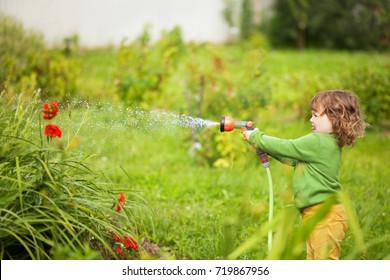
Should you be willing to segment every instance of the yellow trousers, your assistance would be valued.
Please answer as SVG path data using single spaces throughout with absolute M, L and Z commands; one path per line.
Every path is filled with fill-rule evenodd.
M 347 230 L 348 221 L 344 206 L 341 204 L 337 204 L 332 206 L 326 217 L 322 221 L 318 223 L 306 242 L 307 258 L 309 260 L 336 260 L 340 258 L 340 244 L 344 237 Z M 303 223 L 315 214 L 318 209 L 323 205 L 318 204 L 316 205 L 310 206 L 304 209 L 302 213 L 302 219 Z

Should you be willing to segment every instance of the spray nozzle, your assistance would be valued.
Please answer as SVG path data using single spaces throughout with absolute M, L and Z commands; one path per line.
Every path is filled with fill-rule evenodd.
M 236 121 L 232 118 L 231 117 L 223 116 L 222 118 L 221 116 L 220 127 L 220 131 L 222 132 L 227 131 L 231 131 L 234 129 L 241 128 L 245 128 L 249 130 L 253 130 L 254 129 L 253 124 L 254 126 L 254 122 L 250 121 Z

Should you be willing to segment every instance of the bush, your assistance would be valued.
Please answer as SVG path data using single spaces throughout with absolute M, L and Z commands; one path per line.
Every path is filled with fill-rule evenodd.
M 118 57 L 118 66 L 116 72 L 116 80 L 117 90 L 122 101 L 127 104 L 132 103 L 146 107 L 152 102 L 159 98 L 159 94 L 163 85 L 176 67 L 179 60 L 180 55 L 182 51 L 183 43 L 180 29 L 177 27 L 171 31 L 162 33 L 162 37 L 156 44 L 151 44 L 150 39 L 149 30 L 146 28 L 141 36 L 133 42 L 127 45 L 124 43 L 120 46 Z
M 76 94 L 76 80 L 80 67 L 76 61 L 59 50 L 51 49 L 47 49 L 44 44 L 42 35 L 31 31 L 25 30 L 21 23 L 11 18 L 0 13 L 0 65 L 2 65 L 0 72 L 1 90 L 7 90 L 14 93 L 21 92 L 27 93 L 32 92 L 37 88 L 41 88 L 41 94 L 42 98 L 49 98 L 54 97 L 58 99 L 66 99 Z
M 383 68 L 379 67 L 360 66 L 353 69 L 347 74 L 345 74 L 342 80 L 344 84 L 344 88 L 353 90 L 360 98 L 364 113 L 366 114 L 367 120 L 370 125 L 377 128 L 383 125 L 389 125 L 388 121 L 390 118 L 390 97 L 389 93 L 390 83 L 390 67 L 388 66 Z
M 390 46 L 390 23 L 389 18 L 390 8 L 389 1 L 375 0 L 369 1 L 361 0 L 345 1 L 331 0 L 325 1 L 303 0 L 276 0 L 274 6 L 274 15 L 269 21 L 264 23 L 264 27 L 268 29 L 268 34 L 273 45 L 279 47 L 297 47 L 301 48 L 310 47 L 337 49 L 362 50 L 388 50 Z
M 135 235 L 136 220 L 124 206 L 125 197 L 122 193 L 117 203 L 119 187 L 109 183 L 106 178 L 102 178 L 86 162 L 88 156 L 73 150 L 70 142 L 66 146 L 58 138 L 62 136 L 61 128 L 53 124 L 53 119 L 59 110 L 55 103 L 45 105 L 43 121 L 40 109 L 41 105 L 36 95 L 31 99 L 24 100 L 21 95 L 15 98 L 3 91 L 0 95 L 0 135 L 2 144 L 0 148 L 0 221 L 0 259 L 48 259 L 122 258 L 123 254 L 122 248 L 116 247 L 122 244 L 131 245 L 121 241 Z M 44 137 L 42 121 L 52 122 L 45 127 Z M 138 245 L 133 238 L 134 246 Z M 69 132 L 65 132 L 71 140 Z M 128 201 L 128 206 L 133 203 Z M 122 254 L 116 254 L 121 250 Z

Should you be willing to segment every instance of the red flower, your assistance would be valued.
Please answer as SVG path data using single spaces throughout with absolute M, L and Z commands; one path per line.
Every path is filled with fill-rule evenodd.
M 114 240 L 119 242 L 121 240 L 119 236 L 114 233 L 113 234 L 112 236 Z
M 126 236 L 123 237 L 122 242 L 125 246 L 127 248 L 132 248 L 136 251 L 138 251 L 139 247 L 138 242 L 137 244 L 136 240 L 131 237 L 126 235 Z
M 126 198 L 123 192 L 120 192 L 120 196 L 118 200 L 118 204 L 116 206 L 116 210 L 117 212 L 121 211 L 124 207 L 126 200 Z
M 120 202 L 121 202 L 125 203 L 126 199 L 124 193 L 122 192 L 120 192 L 120 196 L 118 200 Z
M 44 108 L 43 113 L 43 118 L 47 120 L 50 120 L 54 118 L 57 114 L 59 110 L 58 103 L 57 101 L 52 101 L 50 105 L 46 103 L 43 107 Z
M 122 244 L 123 244 L 126 249 L 131 248 L 138 252 L 139 249 L 139 245 L 135 239 L 127 235 L 123 236 L 122 238 L 117 235 L 114 232 L 113 237 L 113 239 L 118 242 Z M 123 251 L 119 252 L 117 248 L 118 253 L 121 253 Z
M 51 124 L 47 124 L 49 125 L 46 125 L 44 132 L 45 135 L 48 136 L 53 137 L 51 138 L 58 136 L 60 139 L 62 135 L 62 132 L 58 126 Z

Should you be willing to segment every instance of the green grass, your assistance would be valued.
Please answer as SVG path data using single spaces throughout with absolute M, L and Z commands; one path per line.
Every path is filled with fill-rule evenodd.
M 81 64 L 81 75 L 78 80 L 77 85 L 79 91 L 79 95 L 86 99 L 95 100 L 100 100 L 115 99 L 115 94 L 114 71 L 117 60 L 116 55 L 116 51 L 111 49 L 98 49 L 94 50 L 85 50 L 78 53 L 77 58 Z
M 346 69 L 356 67 L 360 65 L 368 65 L 372 67 L 378 67 L 390 64 L 389 58 L 383 53 L 354 52 L 342 51 L 318 50 L 310 50 L 300 51 L 290 50 L 274 51 L 272 50 L 265 54 L 263 62 L 265 64 L 265 68 L 274 75 L 282 75 L 291 74 L 297 71 L 302 72 L 306 72 L 321 73 L 325 75 L 331 75 L 338 74 Z

